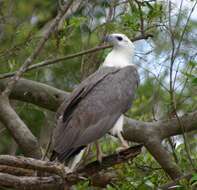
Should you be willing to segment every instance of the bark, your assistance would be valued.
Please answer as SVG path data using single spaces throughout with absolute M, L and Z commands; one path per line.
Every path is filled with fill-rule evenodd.
M 19 117 L 15 111 L 16 110 L 13 110 L 9 103 L 9 102 L 8 98 L 4 96 L 0 96 L 0 118 L 1 122 L 5 125 L 15 140 L 22 149 L 24 151 L 25 155 L 36 158 L 40 158 L 41 156 L 41 152 L 40 147 L 37 140 L 26 125 L 25 124 Z
M 153 155 L 156 160 L 162 167 L 167 174 L 173 179 L 179 178 L 182 174 L 181 170 L 179 168 L 173 160 L 172 157 L 167 150 L 165 150 L 163 146 L 161 144 L 159 140 L 149 140 L 149 142 L 146 142 L 145 147 L 146 145 L 147 150 Z
M 20 156 L 17 157 L 8 155 L 0 155 L 0 165 L 5 165 L 14 167 L 18 168 L 17 167 L 21 168 L 26 169 L 36 170 L 40 172 L 44 172 L 56 174 L 60 176 L 63 176 L 64 170 L 62 167 L 63 165 L 61 164 L 50 162 L 43 161 L 34 159 L 32 158 L 28 158 Z
M 36 82 L 31 80 L 23 79 L 19 79 L 19 80 L 16 84 L 11 93 L 10 96 L 11 99 L 19 100 L 25 102 L 31 103 L 47 109 L 52 111 L 56 111 L 57 109 L 66 97 L 68 97 L 69 93 L 64 92 L 66 91 L 59 90 L 50 86 L 46 85 L 42 83 Z M 7 83 L 8 80 L 0 80 L 0 90 L 2 90 L 6 87 Z
M 25 190 L 53 190 L 55 189 L 60 190 L 64 190 L 64 185 L 62 180 L 61 179 L 61 178 L 53 176 L 45 177 L 32 177 L 34 176 L 28 177 L 22 177 L 14 176 L 10 174 L 2 173 L 0 173 L 0 185 L 3 187 L 12 188 L 20 190 L 22 189 Z
M 75 184 L 79 181 L 87 178 L 91 178 L 94 174 L 98 174 L 99 171 L 103 170 L 126 161 L 134 159 L 141 151 L 141 145 L 137 145 L 139 146 L 131 147 L 126 150 L 121 151 L 121 152 L 104 157 L 101 165 L 98 161 L 94 161 L 79 169 L 76 172 L 67 174 L 65 173 L 66 169 L 63 165 L 53 162 L 43 161 L 25 157 L 18 157 L 7 155 L 0 155 L 0 187 L 8 187 L 16 189 L 40 190 L 51 189 L 62 189 L 66 186 L 71 186 L 69 185 Z

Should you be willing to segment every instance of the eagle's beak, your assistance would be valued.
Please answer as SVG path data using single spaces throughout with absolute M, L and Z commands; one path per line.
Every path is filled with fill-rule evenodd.
M 104 37 L 103 41 L 106 42 L 112 42 L 113 40 L 113 36 L 112 35 L 108 35 Z

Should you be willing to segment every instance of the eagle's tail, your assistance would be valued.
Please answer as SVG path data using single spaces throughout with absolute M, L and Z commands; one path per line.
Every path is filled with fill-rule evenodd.
M 58 156 L 58 153 L 54 151 L 53 151 L 50 158 L 50 161 L 54 161 Z
M 57 157 L 57 159 L 59 162 L 63 162 L 68 163 L 69 159 L 70 160 L 75 156 L 81 152 L 81 150 L 82 150 L 87 146 L 79 146 L 81 147 L 72 148 L 63 152 L 64 153 L 58 153 L 55 151 L 53 151 L 51 157 L 50 156 L 50 161 L 54 161 Z

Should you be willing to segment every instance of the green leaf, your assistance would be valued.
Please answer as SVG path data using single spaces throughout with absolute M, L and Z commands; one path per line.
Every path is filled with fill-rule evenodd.
M 193 174 L 193 176 L 190 180 L 191 185 L 192 184 L 197 182 L 197 173 Z
M 192 84 L 197 85 L 197 78 L 196 76 L 193 80 L 192 78 Z
M 192 60 L 188 62 L 188 65 L 192 67 L 193 67 L 197 66 L 197 62 L 196 62 Z

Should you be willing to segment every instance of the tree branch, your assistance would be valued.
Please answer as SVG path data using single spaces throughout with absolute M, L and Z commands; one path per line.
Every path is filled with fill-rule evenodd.
M 70 95 L 66 92 L 50 86 L 45 84 L 26 79 L 19 79 L 18 83 L 16 84 L 11 93 L 10 96 L 11 99 L 19 100 L 25 102 L 31 103 L 47 109 L 52 111 L 56 111 L 57 109 L 64 100 L 66 98 Z M 4 80 L 0 80 L 0 90 L 2 90 L 6 87 L 8 78 Z
M 58 188 L 63 189 L 64 183 L 69 184 L 75 184 L 86 177 L 90 177 L 94 174 L 104 169 L 106 169 L 120 163 L 130 160 L 134 159 L 141 151 L 141 145 L 137 145 L 139 146 L 131 147 L 128 149 L 115 154 L 110 155 L 103 158 L 102 165 L 98 161 L 94 161 L 79 169 L 75 173 L 70 173 L 64 176 L 63 172 L 67 169 L 64 169 L 62 164 L 58 164 L 53 162 L 42 161 L 30 158 L 24 157 L 18 157 L 7 155 L 0 155 L 0 187 L 9 187 L 17 189 L 29 189 L 33 190 L 42 189 L 52 189 L 52 188 L 56 189 Z
M 60 177 L 51 176 L 47 177 L 40 177 L 30 176 L 32 177 L 15 176 L 10 174 L 4 173 L 0 173 L 0 187 L 14 188 L 15 189 L 22 190 L 20 189 L 27 190 L 52 190 L 56 189 L 59 190 L 64 190 L 64 184 Z
M 132 159 L 138 155 L 141 151 L 142 145 L 136 145 L 138 146 L 131 147 L 125 150 L 123 150 L 117 153 L 112 154 L 108 156 L 103 157 L 101 165 L 98 161 L 96 161 L 92 162 L 85 166 L 85 167 L 78 170 L 77 169 L 77 173 L 82 174 L 83 174 L 86 176 L 90 176 L 96 173 L 97 173 L 102 170 L 110 167 L 114 165 L 122 163 Z
M 4 90 L 2 94 L 9 96 L 14 86 L 25 71 L 33 62 L 37 57 L 41 51 L 44 46 L 46 42 L 47 41 L 54 30 L 55 28 L 58 24 L 61 19 L 68 10 L 72 4 L 73 0 L 68 1 L 65 5 L 64 4 L 63 10 L 58 13 L 54 20 L 51 24 L 50 26 L 43 37 L 42 37 L 34 51 L 31 54 L 25 61 L 21 67 L 19 69 L 14 75 L 14 76 L 8 83 L 5 90 Z
M 125 137 L 130 140 L 132 141 L 141 142 L 146 141 L 149 136 L 147 135 L 153 134 L 150 136 L 157 136 L 160 140 L 161 141 L 168 137 L 177 135 L 182 134 L 182 131 L 176 118 L 151 122 L 146 122 L 133 119 L 125 117 L 125 125 L 130 127 L 125 127 Z M 186 114 L 181 117 L 179 117 L 185 128 L 185 132 L 190 132 L 196 130 L 197 130 L 197 111 L 194 111 L 194 112 Z M 141 134 L 142 130 L 144 132 Z
M 153 124 L 157 127 L 157 129 L 160 134 L 162 139 L 164 139 L 168 137 L 173 136 L 180 134 L 182 134 L 183 131 L 182 130 L 176 117 L 172 119 L 163 121 L 159 121 Z M 197 130 L 197 111 L 194 111 L 194 112 L 186 114 L 179 118 L 181 122 L 184 126 L 184 132 L 188 132 L 192 131 Z
M 113 47 L 110 45 L 103 45 L 101 46 L 97 46 L 97 47 L 86 50 L 68 55 L 58 58 L 46 60 L 36 64 L 32 65 L 29 66 L 24 69 L 24 73 L 25 72 L 40 68 L 50 65 L 54 64 L 59 63 L 62 61 L 63 61 L 75 58 L 88 54 L 96 52 L 105 49 Z M 145 34 L 136 37 L 130 40 L 135 41 L 146 39 L 153 36 L 150 34 Z M 15 72 L 11 72 L 9 73 L 1 74 L 0 77 L 0 79 L 8 78 L 13 76 L 17 73 Z
M 56 174 L 60 176 L 62 176 L 62 173 L 65 171 L 63 170 L 62 169 L 62 164 L 55 163 L 51 162 L 41 161 L 43 160 L 38 160 L 31 158 L 29 158 L 21 156 L 15 157 L 16 156 L 4 155 L 0 155 L 0 165 L 4 165 L 11 166 L 17 168 L 17 167 L 20 168 L 27 169 L 36 170 L 40 172 L 44 172 Z
M 176 118 L 161 121 L 153 122 L 146 122 L 140 121 L 125 117 L 124 136 L 127 140 L 144 144 L 154 157 L 171 177 L 173 179 L 180 175 L 180 172 L 178 168 L 172 160 L 171 156 L 163 149 L 161 150 L 161 154 L 158 155 L 157 149 L 163 148 L 160 143 L 164 139 L 171 136 L 182 134 L 182 132 L 179 126 L 178 122 Z M 60 106 L 61 102 L 64 98 L 68 98 L 69 94 L 65 92 L 52 87 L 35 82 L 25 79 L 21 79 L 15 87 L 12 92 L 11 96 L 13 99 L 17 99 L 38 105 L 47 109 L 54 111 Z M 197 130 L 197 116 L 196 118 L 197 111 L 190 113 L 180 117 L 181 122 L 184 124 L 186 132 Z M 0 90 L 4 84 L 5 86 L 4 80 L 0 80 Z M 170 172 L 172 167 L 177 172 L 177 176 L 172 172 Z M 29 92 L 26 94 L 32 94 L 34 95 L 27 98 L 25 92 Z M 155 142 L 150 145 L 150 142 L 155 138 Z M 60 97 L 60 99 L 55 99 L 54 101 L 52 97 Z M 37 87 L 40 91 L 34 91 Z M 158 144 L 156 148 L 155 144 Z
M 170 182 L 166 184 L 160 186 L 159 189 L 164 190 L 174 189 L 173 188 L 173 186 L 175 186 L 180 183 L 178 182 L 183 179 L 187 179 L 188 180 L 192 178 L 192 174 L 190 173 L 191 174 L 186 174 L 178 178 L 177 179 Z
M 7 128 L 12 135 L 12 136 L 18 144 L 22 149 L 24 151 L 25 155 L 36 158 L 40 158 L 41 156 L 41 152 L 40 147 L 37 140 L 33 135 L 29 129 L 22 120 L 18 117 L 17 113 L 13 110 L 9 103 L 8 97 L 4 96 L 1 96 L 0 101 L 0 119 L 1 121 Z
M 180 177 L 182 174 L 182 172 L 181 171 L 172 158 L 172 157 L 167 150 L 165 150 L 163 146 L 162 146 L 160 141 L 152 136 L 153 137 L 149 136 L 152 137 L 147 141 L 145 145 L 148 151 L 153 155 L 157 162 L 161 165 L 164 170 L 173 180 Z

